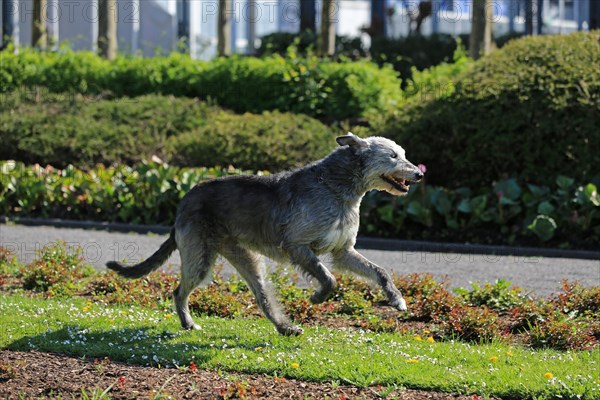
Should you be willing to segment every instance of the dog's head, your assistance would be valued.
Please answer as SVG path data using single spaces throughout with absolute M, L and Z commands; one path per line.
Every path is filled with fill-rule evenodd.
M 363 159 L 363 172 L 365 180 L 368 184 L 368 189 L 382 190 L 396 196 L 402 196 L 407 194 L 411 183 L 419 182 L 424 176 L 420 169 L 406 159 L 405 150 L 393 141 L 382 137 L 371 137 L 363 139 L 350 133 L 348 135 L 339 137 L 336 140 L 340 146 L 349 146 L 358 155 Z

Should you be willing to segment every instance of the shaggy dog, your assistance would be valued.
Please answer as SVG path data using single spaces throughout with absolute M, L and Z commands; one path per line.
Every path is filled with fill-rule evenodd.
M 400 310 L 406 310 L 406 302 L 386 271 L 365 258 L 354 249 L 359 223 L 359 207 L 364 194 L 375 188 L 400 197 L 407 193 L 412 182 L 418 182 L 423 176 L 422 172 L 406 159 L 404 150 L 393 141 L 379 137 L 360 138 L 350 133 L 337 139 L 339 147 L 323 159 L 296 170 L 265 176 L 239 176 L 216 179 L 199 184 L 186 194 L 179 206 L 175 224 L 169 237 L 151 257 L 137 265 L 124 266 L 116 262 L 107 262 L 107 267 L 128 278 L 139 278 L 159 268 L 176 248 L 180 250 L 182 264 L 180 284 L 174 292 L 174 303 L 183 328 L 188 329 L 198 328 L 190 315 L 188 301 L 191 292 L 210 277 L 213 264 L 219 254 L 226 258 L 237 270 L 254 294 L 261 309 L 283 335 L 300 335 L 303 330 L 288 319 L 266 281 L 261 255 L 282 262 L 290 262 L 320 285 L 310 299 L 315 304 L 325 301 L 336 286 L 336 279 L 317 257 L 322 254 L 331 253 L 335 267 L 358 274 L 380 284 L 390 304 Z

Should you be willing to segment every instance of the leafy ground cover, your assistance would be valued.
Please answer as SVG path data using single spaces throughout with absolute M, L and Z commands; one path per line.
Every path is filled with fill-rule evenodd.
M 3 330 L 0 347 L 14 351 L 58 352 L 75 356 L 189 370 L 195 368 L 256 374 L 361 387 L 407 388 L 511 398 L 543 398 L 561 396 L 565 398 L 600 398 L 598 339 L 600 335 L 600 287 L 586 288 L 576 283 L 565 282 L 563 292 L 547 300 L 534 300 L 507 282 L 483 285 L 453 293 L 427 275 L 395 277 L 396 282 L 408 299 L 410 313 L 398 313 L 383 305 L 381 294 L 360 281 L 340 275 L 340 285 L 331 301 L 315 307 L 308 302 L 308 291 L 293 285 L 294 276 L 275 271 L 271 277 L 288 312 L 305 327 L 305 334 L 298 338 L 281 337 L 258 312 L 244 283 L 234 278 L 224 280 L 217 275 L 213 283 L 193 296 L 190 306 L 203 330 L 196 332 L 182 332 L 171 308 L 170 294 L 176 282 L 175 275 L 162 272 L 137 281 L 125 281 L 111 273 L 91 273 L 76 251 L 56 244 L 42 250 L 37 260 L 26 266 L 18 265 L 6 250 L 2 251 L 0 313 Z M 56 268 L 62 269 L 61 279 L 54 279 Z
M 421 240 L 450 240 L 476 243 L 515 244 L 596 249 L 600 244 L 600 197 L 594 184 L 579 185 L 572 179 L 560 175 L 553 187 L 524 184 L 514 179 L 499 181 L 495 185 L 477 190 L 467 188 L 449 189 L 429 185 L 424 181 L 414 186 L 406 197 L 393 197 L 375 192 L 368 193 L 364 200 L 361 213 L 361 232 L 368 235 Z M 193 186 L 205 180 L 231 175 L 249 173 L 235 168 L 180 168 L 161 163 L 151 162 L 130 166 L 105 167 L 101 165 L 85 170 L 69 166 L 64 169 L 56 169 L 51 166 L 26 166 L 21 163 L 0 161 L 0 214 L 14 216 L 63 218 L 173 225 L 176 209 L 181 199 Z

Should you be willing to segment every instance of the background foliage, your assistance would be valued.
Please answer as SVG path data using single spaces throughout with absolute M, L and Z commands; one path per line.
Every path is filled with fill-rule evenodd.
M 402 54 L 411 53 L 411 79 L 402 81 L 391 67 L 380 68 L 368 61 L 350 62 L 349 57 L 363 57 L 353 43 L 347 43 L 349 54 L 336 60 L 315 58 L 300 39 L 284 50 L 272 45 L 263 58 L 235 57 L 200 63 L 178 54 L 156 58 L 122 57 L 111 63 L 88 53 L 24 51 L 17 55 L 2 51 L 0 119 L 0 158 L 64 168 L 71 163 L 91 174 L 96 163 L 115 165 L 120 174 L 132 174 L 131 185 L 149 170 L 157 170 L 159 186 L 136 189 L 130 186 L 117 202 L 102 194 L 99 206 L 71 199 L 57 200 L 65 185 L 47 190 L 46 183 L 24 178 L 17 192 L 4 183 L 4 213 L 168 223 L 173 205 L 180 197 L 173 167 L 144 164 L 155 155 L 171 164 L 185 167 L 229 165 L 247 170 L 278 170 L 297 166 L 319 158 L 335 147 L 333 136 L 351 130 L 363 136 L 378 135 L 392 138 L 406 148 L 408 159 L 428 166 L 427 183 L 404 199 L 391 199 L 381 194 L 368 194 L 363 213 L 363 233 L 406 238 L 594 248 L 599 243 L 597 187 L 600 183 L 600 68 L 596 68 L 600 45 L 600 31 L 562 36 L 530 37 L 509 42 L 505 47 L 475 62 L 465 56 L 464 49 L 442 36 L 394 43 Z M 419 40 L 448 44 L 435 60 L 416 63 Z M 378 61 L 408 60 L 387 49 Z M 155 205 L 149 198 L 166 192 L 164 205 Z M 142 206 L 154 207 L 151 212 L 144 212 Z M 289 38 L 272 38 L 285 43 Z
M 381 134 L 395 139 L 410 151 L 409 156 L 428 165 L 431 171 L 430 182 L 452 187 L 485 185 L 501 179 L 512 177 L 540 184 L 551 184 L 558 175 L 568 175 L 580 182 L 600 179 L 600 161 L 597 150 L 600 146 L 600 69 L 597 64 L 600 51 L 600 31 L 591 33 L 580 33 L 564 36 L 530 37 L 511 42 L 503 48 L 476 62 L 446 90 L 427 98 L 416 96 L 403 109 L 391 115 Z

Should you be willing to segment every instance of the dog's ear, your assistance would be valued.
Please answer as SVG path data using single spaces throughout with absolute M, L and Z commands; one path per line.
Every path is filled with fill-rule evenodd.
M 336 142 L 341 146 L 345 146 L 347 145 L 354 148 L 363 148 L 368 147 L 368 145 L 367 141 L 355 135 L 348 131 L 348 135 L 342 136 L 336 138 Z

